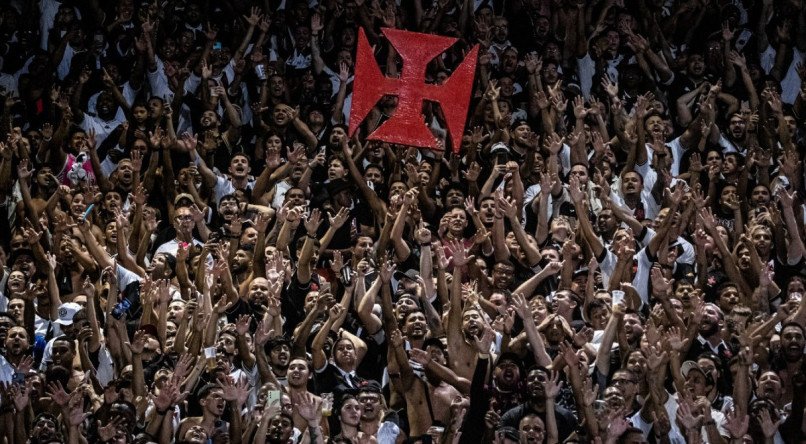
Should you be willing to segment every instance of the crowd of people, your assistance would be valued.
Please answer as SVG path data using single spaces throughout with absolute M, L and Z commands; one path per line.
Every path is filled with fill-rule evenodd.
M 806 102 L 806 1 L 797 0 L 9 0 L 0 2 L 0 128 L 0 265 L 0 440 L 4 443 L 470 443 L 806 443 L 806 307 L 804 121 Z M 443 111 L 454 103 L 424 102 L 422 121 L 434 136 L 437 150 L 391 144 L 368 137 L 395 114 L 399 99 L 393 92 L 381 98 L 353 135 L 347 129 L 353 97 L 357 41 L 363 28 L 382 73 L 397 78 L 408 66 L 382 32 L 383 27 L 454 37 L 458 42 L 428 65 L 423 83 L 444 85 L 476 44 L 479 52 L 464 135 L 449 132 Z

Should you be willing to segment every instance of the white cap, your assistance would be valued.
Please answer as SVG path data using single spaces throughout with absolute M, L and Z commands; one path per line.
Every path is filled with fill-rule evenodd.
M 69 303 L 64 303 L 59 306 L 58 313 L 59 318 L 53 322 L 57 323 L 56 324 L 64 326 L 71 325 L 73 324 L 73 318 L 77 312 L 83 309 L 82 305 L 72 302 L 67 302 Z

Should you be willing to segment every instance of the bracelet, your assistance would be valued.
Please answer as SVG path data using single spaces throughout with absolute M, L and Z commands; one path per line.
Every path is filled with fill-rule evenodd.
M 431 247 L 431 243 L 420 243 L 419 245 L 422 247 Z
M 306 232 L 306 237 L 313 239 L 317 239 L 318 238 L 314 235 L 308 234 Z
M 169 406 L 169 409 L 162 411 L 158 409 L 156 409 L 156 412 L 158 415 L 165 416 L 170 408 Z
M 712 419 L 713 420 L 706 421 L 704 424 L 704 426 L 710 426 L 715 425 L 715 421 Z

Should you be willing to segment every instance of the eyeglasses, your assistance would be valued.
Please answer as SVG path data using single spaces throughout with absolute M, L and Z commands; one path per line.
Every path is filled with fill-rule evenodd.
M 182 222 L 183 221 L 192 221 L 192 219 L 193 219 L 191 215 L 177 215 L 174 220 Z

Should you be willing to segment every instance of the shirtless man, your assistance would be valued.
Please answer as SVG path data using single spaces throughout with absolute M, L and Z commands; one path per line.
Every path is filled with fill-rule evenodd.
M 468 256 L 465 246 L 461 242 L 453 241 L 447 245 L 452 253 L 453 271 L 451 298 L 451 306 L 447 318 L 448 355 L 450 367 L 458 376 L 470 380 L 476 367 L 477 351 L 470 341 L 480 336 L 483 331 L 483 320 L 481 310 L 473 306 L 462 307 L 462 279 L 467 270 L 467 265 L 473 258 Z
M 288 389 L 291 400 L 308 393 L 307 385 L 312 376 L 312 372 L 306 359 L 298 357 L 291 360 L 289 364 L 287 373 Z M 307 420 L 300 415 L 295 404 L 293 414 L 293 419 L 294 427 L 304 433 L 307 427 Z M 314 397 L 318 400 L 320 397 Z
M 220 433 L 229 434 L 232 443 L 240 443 L 241 433 L 241 427 L 240 402 L 232 396 L 234 394 L 233 385 L 223 384 L 224 388 L 210 384 L 205 384 L 198 392 L 199 405 L 204 409 L 201 417 L 189 417 L 182 420 L 177 431 L 177 440 L 186 436 L 187 431 L 195 426 L 202 426 L 208 438 Z M 228 403 L 234 414 L 231 415 L 232 423 L 221 420 Z

